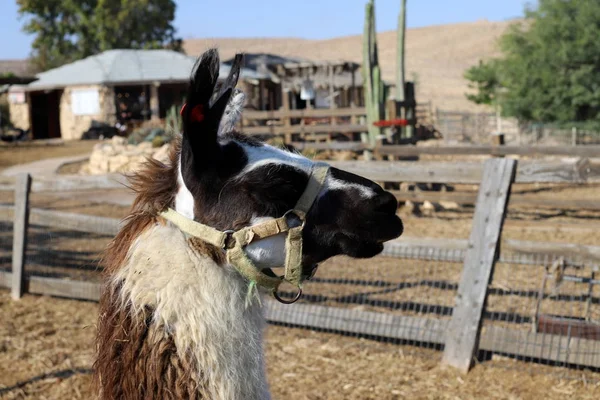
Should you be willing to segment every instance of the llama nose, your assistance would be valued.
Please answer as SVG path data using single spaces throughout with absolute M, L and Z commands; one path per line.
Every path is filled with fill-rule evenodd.
M 395 214 L 397 210 L 398 203 L 394 195 L 389 192 L 385 191 L 377 195 L 376 200 L 377 204 L 376 205 L 376 211 L 389 214 Z

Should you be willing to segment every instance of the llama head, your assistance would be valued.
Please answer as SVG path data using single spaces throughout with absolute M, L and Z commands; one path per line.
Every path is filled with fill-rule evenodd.
M 241 56 L 236 56 L 227 79 L 216 89 L 219 71 L 219 55 L 214 49 L 203 54 L 197 63 L 192 74 L 186 106 L 183 111 L 183 133 L 179 163 L 178 192 L 175 199 L 175 209 L 184 216 L 223 231 L 235 230 L 281 216 L 295 205 L 306 187 L 314 162 L 298 154 L 271 146 L 236 132 L 233 128 L 241 112 L 244 100 L 243 93 L 235 89 L 240 72 Z M 321 261 L 336 255 L 364 258 L 375 256 L 383 250 L 383 242 L 400 236 L 403 230 L 402 221 L 396 216 L 397 202 L 395 197 L 370 180 L 335 168 L 330 168 L 324 184 L 307 215 L 302 236 L 303 240 L 302 267 L 307 276 Z M 261 268 L 282 266 L 285 259 L 285 234 L 253 242 L 246 249 L 250 258 Z

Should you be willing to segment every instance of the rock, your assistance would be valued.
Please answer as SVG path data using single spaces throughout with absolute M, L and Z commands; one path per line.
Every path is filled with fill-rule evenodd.
M 436 208 L 434 204 L 432 202 L 428 201 L 424 201 L 422 206 L 423 210 L 435 210 Z
M 439 205 L 444 209 L 448 210 L 451 209 L 459 209 L 460 207 L 458 203 L 450 201 L 439 201 Z
M 143 142 L 138 145 L 139 146 L 133 146 L 142 151 L 148 150 L 146 149 L 152 150 L 153 148 L 152 143 L 150 142 Z
M 120 138 L 105 144 L 95 146 L 90 157 L 89 163 L 83 166 L 78 173 L 88 175 L 95 175 L 111 173 L 126 173 L 134 171 L 141 167 L 142 163 L 146 162 L 148 158 L 154 158 L 166 163 L 169 159 L 169 153 L 170 145 L 166 144 L 158 148 L 153 148 L 151 142 L 144 142 L 138 145 L 129 145 L 122 143 L 126 138 Z
M 121 172 L 122 168 L 127 165 L 130 161 L 128 156 L 123 155 L 112 156 L 108 161 L 109 161 L 109 168 L 108 172 Z
M 113 136 L 111 140 L 111 144 L 112 142 L 113 146 L 118 145 L 126 145 L 127 143 L 127 139 L 123 137 L 119 136 Z

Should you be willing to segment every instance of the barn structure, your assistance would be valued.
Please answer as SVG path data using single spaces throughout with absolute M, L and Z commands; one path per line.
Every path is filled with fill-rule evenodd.
M 360 72 L 360 64 L 344 60 L 322 61 L 313 61 L 306 59 L 287 57 L 265 53 L 245 54 L 245 67 L 261 74 L 268 75 L 271 80 L 264 80 L 258 85 L 253 88 L 256 92 L 253 97 L 258 103 L 250 105 L 251 109 L 269 110 L 278 109 L 335 108 L 358 106 L 362 106 L 364 102 L 362 88 L 362 76 Z M 229 65 L 232 60 L 227 60 L 224 64 Z
M 31 136 L 36 139 L 48 138 L 79 139 L 94 121 L 113 125 L 118 122 L 124 123 L 164 118 L 168 109 L 173 105 L 182 105 L 186 86 L 196 58 L 168 50 L 110 50 L 36 75 L 37 80 L 28 84 L 11 86 L 9 90 L 9 106 L 12 123 L 19 128 L 31 131 Z M 245 68 L 240 75 L 244 85 L 259 86 L 263 80 L 270 81 L 270 76 Z M 230 66 L 223 64 L 219 76 L 227 77 Z
M 146 120 L 164 118 L 168 109 L 173 105 L 178 106 L 182 104 L 186 86 L 196 58 L 168 50 L 110 50 L 36 75 L 36 80 L 30 83 L 12 85 L 9 90 L 9 107 L 12 123 L 15 127 L 30 131 L 33 139 L 60 138 L 67 140 L 78 139 L 93 123 L 136 125 Z M 363 105 L 362 79 L 359 64 L 346 61 L 314 61 L 262 53 L 245 55 L 245 65 L 242 71 L 239 85 L 247 95 L 246 110 L 288 110 L 312 108 L 326 108 L 359 107 Z M 232 60 L 225 60 L 221 65 L 220 77 L 227 77 Z

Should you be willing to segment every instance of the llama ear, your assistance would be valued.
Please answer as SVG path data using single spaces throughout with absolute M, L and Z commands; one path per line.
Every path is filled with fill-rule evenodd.
M 218 53 L 216 49 L 210 49 L 201 55 L 194 66 L 188 89 L 188 93 L 186 97 L 186 103 L 181 111 L 183 122 L 183 132 L 181 154 L 182 173 L 184 173 L 184 179 L 188 177 L 187 172 L 193 172 L 197 175 L 219 155 L 219 145 L 217 141 L 217 133 L 221 115 L 215 116 L 210 109 L 210 100 L 214 93 L 219 75 L 220 62 Z
M 228 133 L 232 131 L 237 123 L 240 119 L 242 114 L 243 108 L 245 101 L 245 95 L 243 91 L 236 88 L 234 90 L 222 116 L 219 127 L 219 135 L 223 135 Z
M 241 70 L 243 59 L 243 54 L 236 54 L 227 78 L 223 83 L 218 94 L 215 97 L 210 107 L 212 115 L 220 121 L 229 103 L 232 94 L 238 82 Z
M 187 101 L 188 109 L 195 105 L 200 104 L 209 107 L 209 101 L 213 94 L 219 75 L 220 61 L 217 49 L 210 49 L 201 55 L 194 66 L 188 92 Z

